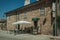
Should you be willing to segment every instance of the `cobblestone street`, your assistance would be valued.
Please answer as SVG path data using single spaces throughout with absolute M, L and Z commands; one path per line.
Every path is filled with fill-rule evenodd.
M 49 36 L 49 35 L 37 35 L 25 34 L 19 34 L 15 35 L 13 34 L 9 34 L 9 32 L 5 31 L 0 31 L 0 40 L 51 40 Z M 50 36 L 51 36 L 52 35 L 50 35 Z

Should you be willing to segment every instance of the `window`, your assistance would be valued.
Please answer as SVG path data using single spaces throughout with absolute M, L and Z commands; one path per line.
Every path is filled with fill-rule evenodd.
M 27 19 L 27 12 L 24 12 L 24 20 Z
M 45 9 L 46 8 L 42 7 L 40 9 L 40 15 L 45 15 Z
M 10 16 L 8 16 L 7 19 L 10 20 Z
M 25 16 L 28 14 L 25 12 L 24 15 Z
M 19 21 L 20 19 L 20 14 L 17 14 L 17 17 Z

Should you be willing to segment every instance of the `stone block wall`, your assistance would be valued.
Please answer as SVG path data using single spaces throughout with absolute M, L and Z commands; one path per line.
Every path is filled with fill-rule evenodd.
M 33 26 L 34 28 L 34 25 L 32 19 L 33 18 L 37 17 L 41 19 L 38 21 L 38 25 L 40 28 L 41 35 L 42 34 L 50 34 L 52 26 L 51 25 L 51 11 L 50 13 L 51 9 L 50 7 L 45 7 L 45 15 L 40 15 L 40 9 L 31 10 L 26 12 L 26 17 L 27 15 L 26 21 L 28 21 L 32 23 L 30 24 L 25 24 L 27 25 L 22 24 L 24 25 L 20 24 L 20 29 L 24 29 L 26 27 L 27 28 Z M 18 14 L 14 15 L 7 16 L 7 29 L 10 30 L 14 30 L 17 26 L 12 24 L 12 23 L 17 21 L 17 15 Z M 25 18 L 24 13 L 25 12 L 19 14 L 19 20 L 22 21 L 23 20 L 24 22 L 24 16 Z M 46 21 L 44 25 L 43 26 L 43 22 L 46 17 Z M 15 13 L 14 11 L 12 14 Z M 18 11 L 17 13 L 19 13 Z M 10 20 L 9 18 L 10 16 Z M 10 13 L 9 12 L 9 14 L 10 14 Z

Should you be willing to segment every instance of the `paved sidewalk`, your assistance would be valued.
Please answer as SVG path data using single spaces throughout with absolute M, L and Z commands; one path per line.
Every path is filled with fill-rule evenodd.
M 0 40 L 52 40 L 49 38 L 53 36 L 47 35 L 37 35 L 25 34 L 18 34 L 16 35 L 8 33 L 10 32 L 4 31 L 0 31 Z

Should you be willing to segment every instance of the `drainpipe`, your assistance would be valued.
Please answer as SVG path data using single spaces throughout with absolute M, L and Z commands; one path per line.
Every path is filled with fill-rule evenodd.
M 55 4 L 56 8 L 55 10 L 56 12 L 55 17 L 56 15 L 55 20 L 55 36 L 57 36 L 57 6 L 58 0 L 56 0 L 56 6 Z
M 52 11 L 54 11 L 52 12 L 53 13 L 54 23 L 53 23 L 53 36 L 57 36 L 57 22 L 56 21 L 57 20 L 57 2 L 58 2 L 58 0 L 56 0 L 56 1 L 55 0 L 52 2 Z M 55 2 L 54 2 L 55 1 Z

